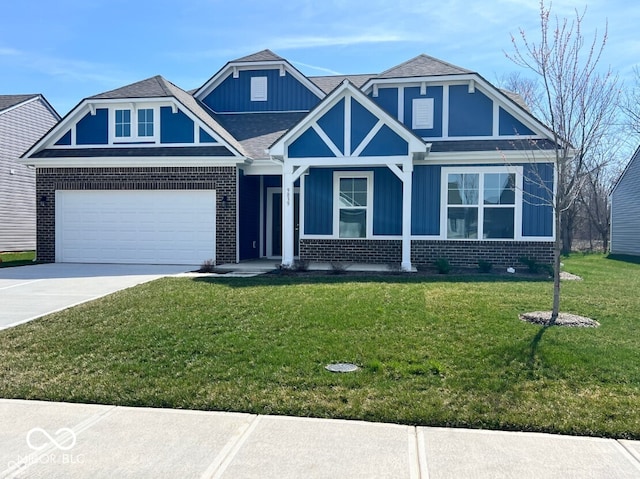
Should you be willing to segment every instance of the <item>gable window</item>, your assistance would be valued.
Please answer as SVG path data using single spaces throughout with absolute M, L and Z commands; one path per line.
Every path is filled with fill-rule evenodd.
M 263 77 L 251 77 L 251 101 L 267 101 L 267 77 L 265 76 Z
M 115 136 L 118 138 L 122 138 L 131 137 L 131 110 L 115 110 Z
M 412 100 L 412 129 L 433 129 L 434 125 L 434 98 L 417 98 Z
M 358 173 L 336 172 L 334 178 L 335 191 L 337 196 L 335 199 L 334 222 L 339 238 L 366 238 L 372 235 L 372 174 L 368 172 Z
M 504 168 L 487 167 L 477 168 L 443 169 L 443 184 L 446 212 L 443 216 L 446 223 L 446 239 L 514 239 L 519 236 L 521 192 L 521 172 L 508 171 Z
M 152 137 L 154 134 L 154 125 L 153 121 L 154 115 L 153 109 L 141 109 L 137 111 L 138 117 L 138 137 Z

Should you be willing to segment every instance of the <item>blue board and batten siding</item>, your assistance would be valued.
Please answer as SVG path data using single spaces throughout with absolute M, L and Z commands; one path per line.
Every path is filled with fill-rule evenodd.
M 76 125 L 76 145 L 104 145 L 108 144 L 108 109 L 104 108 L 99 108 L 95 110 L 95 116 L 88 112 Z
M 244 176 L 244 172 L 240 169 L 238 180 L 238 187 L 239 209 L 238 214 L 239 222 L 238 226 L 239 230 L 239 260 L 254 259 L 260 257 L 260 176 Z
M 313 93 L 303 84 L 287 72 L 281 77 L 279 69 L 267 69 L 263 70 L 245 70 L 238 72 L 238 79 L 230 75 L 208 95 L 203 99 L 204 103 L 214 111 L 219 113 L 228 112 L 305 111 L 309 111 L 320 102 L 320 98 Z M 267 101 L 251 101 L 251 77 L 267 77 Z
M 171 107 L 160 107 L 160 142 L 164 144 L 175 143 L 194 143 L 194 122 L 187 115 L 180 111 L 173 113 Z
M 398 236 L 402 234 L 402 184 L 395 174 L 385 167 L 365 169 L 323 168 L 311 168 L 305 176 L 304 189 L 304 234 L 312 236 L 333 235 L 334 172 L 339 171 L 344 172 L 373 171 L 373 236 Z M 549 202 L 553 184 L 553 164 L 523 164 L 523 175 L 522 238 L 551 238 L 553 234 L 553 210 Z M 411 235 L 416 236 L 440 236 L 441 197 L 441 165 L 416 165 L 413 171 Z M 540 185 L 540 180 L 544 181 L 544 186 Z

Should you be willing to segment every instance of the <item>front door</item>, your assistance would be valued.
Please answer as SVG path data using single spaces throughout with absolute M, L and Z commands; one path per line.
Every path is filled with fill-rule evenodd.
M 267 257 L 278 257 L 282 256 L 282 193 L 281 188 L 267 188 Z M 299 256 L 299 189 L 296 188 L 294 194 L 294 256 Z

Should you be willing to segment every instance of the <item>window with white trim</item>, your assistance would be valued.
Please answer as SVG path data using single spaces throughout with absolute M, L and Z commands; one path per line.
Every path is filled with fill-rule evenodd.
M 373 177 L 370 172 L 357 173 L 351 172 L 336 172 L 334 176 L 334 189 L 336 197 L 334 201 L 334 224 L 339 238 L 366 238 L 372 235 L 372 208 L 373 204 L 372 183 Z
M 113 111 L 113 140 L 117 143 L 129 143 L 133 142 L 148 143 L 155 141 L 158 128 L 156 124 L 157 118 L 157 113 L 154 108 L 124 109 L 120 108 Z
M 417 98 L 412 100 L 412 129 L 433 129 L 434 121 L 434 98 Z
M 138 119 L 138 137 L 150 137 L 154 136 L 154 113 L 153 109 L 140 109 L 137 111 Z
M 443 216 L 446 222 L 446 239 L 514 239 L 519 236 L 521 222 L 519 205 L 521 197 L 521 173 L 502 169 L 488 167 L 483 169 L 464 168 L 456 169 L 443 169 L 443 186 L 446 190 L 444 195 L 446 211 Z
M 251 101 L 267 101 L 267 76 L 262 76 L 260 77 L 251 77 Z

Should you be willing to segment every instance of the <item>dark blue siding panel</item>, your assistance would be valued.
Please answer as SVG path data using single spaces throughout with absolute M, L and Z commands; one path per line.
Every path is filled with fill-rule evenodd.
M 499 107 L 499 135 L 532 135 L 535 133 L 527 127 L 525 125 L 503 109 Z
M 376 116 L 354 99 L 352 97 L 351 106 L 351 149 L 354 151 L 379 120 Z
M 194 123 L 189 117 L 179 110 L 174 114 L 171 107 L 161 107 L 161 126 L 160 139 L 161 143 L 194 143 Z
M 317 235 L 331 235 L 333 228 L 333 169 L 312 168 L 305 178 L 304 205 L 304 234 Z
M 413 177 L 412 200 L 412 235 L 439 235 L 440 231 L 440 210 L 441 166 L 420 165 L 414 167 Z
M 371 99 L 388 113 L 392 116 L 397 119 L 398 113 L 398 88 L 379 88 L 377 97 L 370 96 Z
M 67 146 L 71 145 L 71 130 L 68 130 L 55 144 L 55 145 L 61 145 Z
M 345 121 L 344 112 L 344 98 L 319 119 L 317 123 L 332 141 L 340 151 L 344 154 L 344 125 Z
M 260 256 L 259 244 L 260 234 L 260 176 L 246 176 L 240 170 L 239 185 L 239 248 L 240 260 L 252 259 Z
M 100 108 L 95 110 L 95 116 L 88 113 L 76 124 L 76 145 L 91 145 L 108 144 L 108 109 Z
M 361 154 L 361 156 L 385 156 L 408 155 L 408 142 L 401 137 L 386 125 L 384 125 L 378 132 L 371 141 L 364 149 Z
M 432 86 L 427 88 L 425 96 L 420 96 L 420 87 L 413 87 L 405 88 L 404 93 L 404 123 L 408 128 L 412 129 L 413 108 L 413 100 L 417 98 L 434 98 L 434 120 L 432 129 L 421 129 L 413 130 L 418 136 L 427 137 L 442 137 L 443 86 Z
M 449 88 L 449 136 L 491 136 L 493 131 L 493 101 L 477 89 L 472 93 L 468 93 L 468 87 L 465 85 L 456 85 Z
M 552 163 L 544 163 L 540 164 L 525 164 L 523 168 L 523 183 L 522 232 L 523 236 L 536 236 L 551 237 L 553 233 L 553 209 L 551 205 L 552 199 L 552 193 L 554 178 L 554 167 Z
M 200 142 L 203 143 L 217 143 L 217 141 L 210 135 L 204 130 L 201 128 L 199 128 L 199 132 Z
M 373 215 L 373 235 L 402 235 L 402 182 L 392 171 L 386 168 L 375 168 L 373 186 L 374 190 Z
M 336 157 L 330 149 L 320 137 L 312 128 L 309 128 L 288 147 L 288 155 L 290 158 L 319 157 Z
M 278 69 L 269 69 L 265 70 L 252 70 L 240 71 L 238 79 L 230 75 L 202 101 L 216 112 L 243 112 L 266 111 L 308 111 L 318 104 L 320 99 L 305 86 L 288 73 L 281 77 Z M 267 77 L 267 101 L 251 101 L 250 93 L 251 77 Z

